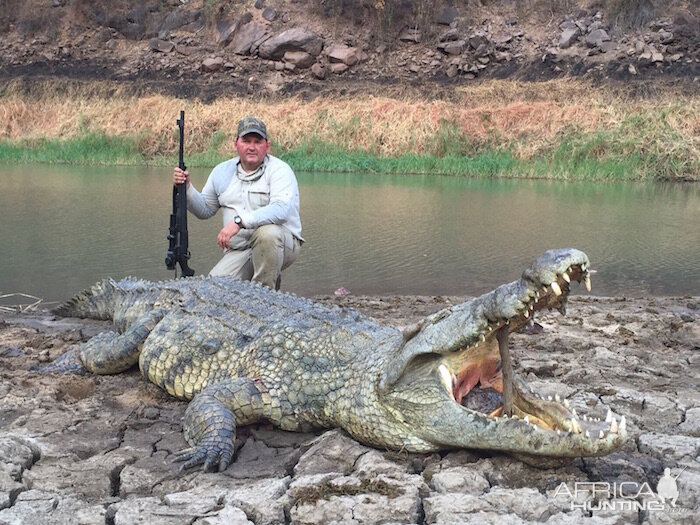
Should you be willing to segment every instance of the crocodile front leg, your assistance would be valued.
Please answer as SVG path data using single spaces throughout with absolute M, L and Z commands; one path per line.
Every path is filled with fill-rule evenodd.
M 265 418 L 278 425 L 291 418 L 283 418 L 279 403 L 270 396 L 262 381 L 248 378 L 235 378 L 211 385 L 193 397 L 185 412 L 184 429 L 185 438 L 191 447 L 177 454 L 174 461 L 185 461 L 180 470 L 203 464 L 204 472 L 217 465 L 219 471 L 224 471 L 232 461 L 237 426 L 251 424 Z

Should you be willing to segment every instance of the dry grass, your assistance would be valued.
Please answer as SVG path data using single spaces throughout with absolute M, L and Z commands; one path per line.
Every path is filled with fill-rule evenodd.
M 305 101 L 294 99 L 272 102 L 233 98 L 207 103 L 157 95 L 133 99 L 112 90 L 108 97 L 93 85 L 90 91 L 63 91 L 58 95 L 25 96 L 10 83 L 0 99 L 0 138 L 16 140 L 42 138 L 69 138 L 87 132 L 103 132 L 108 135 L 137 137 L 140 149 L 146 156 L 174 154 L 177 146 L 175 121 L 181 108 L 186 110 L 187 147 L 189 151 L 213 151 L 223 154 L 232 151 L 232 141 L 237 121 L 246 114 L 254 114 L 266 120 L 276 147 L 285 150 L 294 149 L 314 139 L 352 151 L 363 151 L 382 156 L 411 153 L 428 154 L 441 127 L 447 125 L 459 131 L 459 139 L 472 144 L 511 147 L 520 157 L 530 157 L 550 148 L 566 134 L 620 131 L 631 138 L 638 132 L 640 141 L 669 152 L 677 152 L 679 148 L 696 160 L 700 157 L 700 97 L 674 93 L 651 99 L 634 99 L 609 91 L 595 90 L 580 81 L 557 80 L 552 82 L 524 84 L 512 81 L 496 81 L 461 89 L 452 101 L 425 101 L 411 97 L 397 98 L 373 96 Z

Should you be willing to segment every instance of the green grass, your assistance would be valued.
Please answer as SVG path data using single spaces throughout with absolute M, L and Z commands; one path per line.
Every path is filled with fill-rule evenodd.
M 27 139 L 16 142 L 5 140 L 0 140 L 0 162 L 9 163 L 43 163 L 89 165 L 143 164 L 147 161 L 140 152 L 138 147 L 139 139 L 132 137 L 119 137 L 109 136 L 102 132 L 86 132 L 78 136 L 65 139 L 49 139 L 45 138 Z
M 408 154 L 392 157 L 385 157 L 359 150 L 351 150 L 313 138 L 293 150 L 283 151 L 276 144 L 272 150 L 299 172 L 341 172 L 403 174 L 437 174 L 478 178 L 541 178 L 575 180 L 608 180 L 613 181 L 662 179 L 666 180 L 693 179 L 700 170 L 698 159 L 682 147 L 673 155 L 665 148 L 646 142 L 634 132 L 641 124 L 635 120 L 615 130 L 587 134 L 569 130 L 548 147 L 540 149 L 536 156 L 524 158 L 516 154 L 518 144 L 506 144 L 493 140 L 481 144 L 465 141 L 451 123 L 444 123 L 429 148 L 432 154 Z M 42 138 L 13 142 L 0 140 L 0 163 L 54 163 L 82 165 L 175 165 L 178 159 L 173 155 L 145 155 L 139 146 L 146 143 L 146 137 L 109 136 L 102 132 L 86 131 L 79 136 L 65 139 L 50 139 Z M 187 151 L 185 161 L 188 166 L 211 167 L 228 158 L 220 146 L 227 140 L 224 135 L 215 133 L 204 151 Z M 675 140 L 671 135 L 665 140 Z

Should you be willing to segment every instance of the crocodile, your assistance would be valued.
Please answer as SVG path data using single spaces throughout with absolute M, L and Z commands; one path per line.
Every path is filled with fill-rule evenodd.
M 153 282 L 132 278 L 103 280 L 54 309 L 58 315 L 112 320 L 115 330 L 99 334 L 72 349 L 45 368 L 43 372 L 119 373 L 137 364 L 145 377 L 172 395 L 188 402 L 182 427 L 188 446 L 175 455 L 184 469 L 202 465 L 204 470 L 224 470 L 233 462 L 235 434 L 239 426 L 266 420 L 287 432 L 339 427 L 360 442 L 377 448 L 421 452 L 463 448 L 496 451 L 534 458 L 568 458 L 604 455 L 622 446 L 626 439 L 626 422 L 608 415 L 607 420 L 581 418 L 565 399 L 538 396 L 512 371 L 507 336 L 525 327 L 536 311 L 546 308 L 565 312 L 571 281 L 583 282 L 590 292 L 590 262 L 585 253 L 574 249 L 549 250 L 534 261 L 517 280 L 462 303 L 445 308 L 404 329 L 386 326 L 351 309 L 325 305 L 229 277 L 204 277 Z

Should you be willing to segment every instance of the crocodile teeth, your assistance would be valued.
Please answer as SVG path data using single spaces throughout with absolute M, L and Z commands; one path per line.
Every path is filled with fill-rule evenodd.
M 571 421 L 571 430 L 573 433 L 580 434 L 582 429 L 578 421 L 574 418 L 572 418 Z
M 616 420 L 613 416 L 610 427 L 610 432 L 614 434 L 617 434 L 618 432 L 618 425 Z
M 590 292 L 592 288 L 591 283 L 590 275 L 586 274 L 584 278 L 584 282 L 586 289 L 586 290 Z
M 547 401 L 552 401 L 553 399 L 553 398 L 550 394 L 547 399 L 549 400 Z
M 555 401 L 557 402 L 561 402 L 561 399 L 559 394 L 555 394 Z
M 481 342 L 484 342 L 485 340 L 485 336 L 482 334 L 480 334 L 479 338 Z
M 453 387 L 453 378 L 447 367 L 443 363 L 439 367 L 440 378 L 447 391 L 452 395 L 454 400 Z
M 608 409 L 605 421 L 606 423 L 610 423 L 611 422 L 613 418 L 611 409 Z
M 529 415 L 526 415 L 524 418 L 524 422 L 527 423 L 529 423 Z
M 569 273 L 564 273 L 563 275 L 562 273 L 562 278 L 568 283 L 570 283 L 570 278 L 568 274 Z
M 588 430 L 586 430 L 585 433 L 585 437 L 589 439 L 590 439 L 590 434 Z
M 599 439 L 603 439 L 604 438 L 604 434 L 603 430 L 600 430 L 599 433 Z
M 563 403 L 566 408 L 569 408 L 570 406 L 569 400 L 568 399 L 564 399 Z
M 559 285 L 555 280 L 554 282 L 552 282 L 550 286 L 551 286 L 552 290 L 555 294 L 556 296 L 560 296 L 562 293 L 562 291 Z
M 625 416 L 622 416 L 620 422 L 619 427 L 619 431 L 622 433 L 626 431 L 626 420 Z
M 526 310 L 528 309 L 524 310 L 523 314 L 525 318 L 529 318 L 530 316 L 530 314 L 528 310 Z
M 588 421 L 587 415 L 585 413 L 583 416 L 583 420 L 584 422 Z

